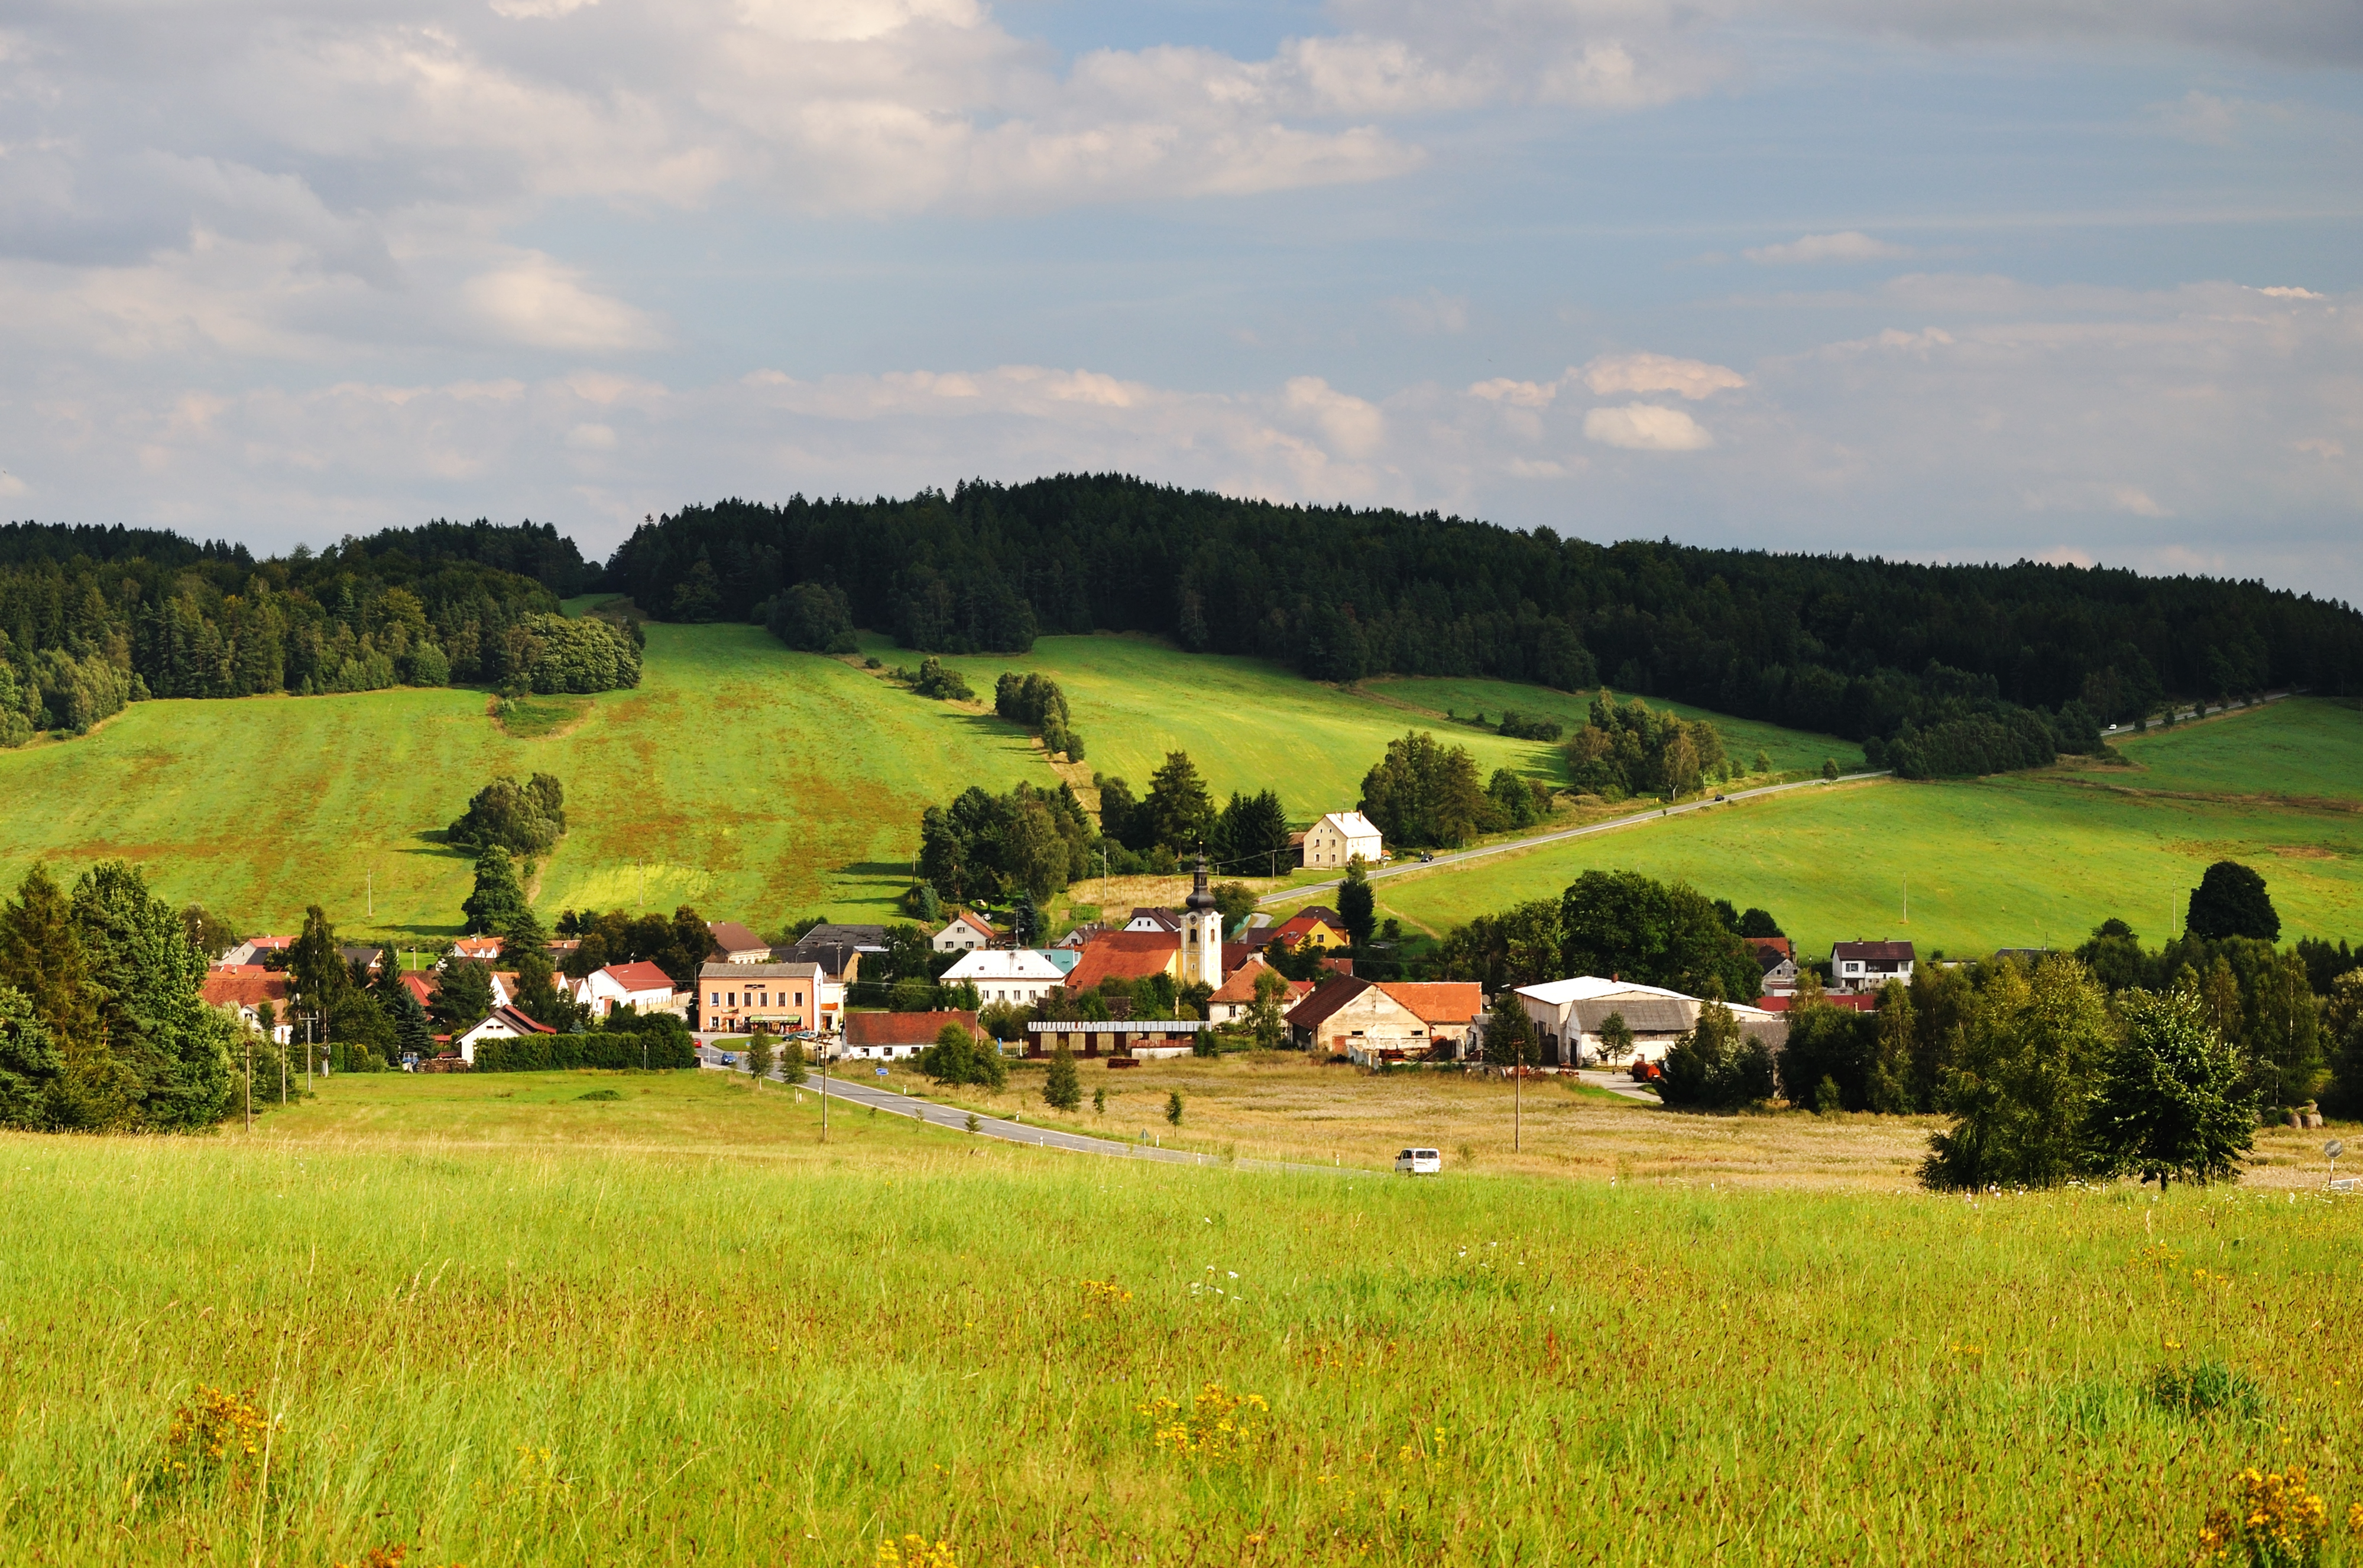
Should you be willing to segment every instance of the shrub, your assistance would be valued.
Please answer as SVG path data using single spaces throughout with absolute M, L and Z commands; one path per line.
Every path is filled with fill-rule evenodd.
M 507 777 L 494 778 L 472 796 L 464 813 L 447 828 L 448 838 L 454 845 L 479 852 L 495 844 L 518 857 L 534 858 L 548 854 L 566 830 L 562 787 L 555 776 L 537 772 L 523 785 Z
M 849 602 L 842 590 L 832 584 L 805 582 L 793 585 L 770 601 L 763 621 L 768 630 L 788 646 L 803 651 L 844 654 L 858 650 Z
M 1552 743 L 1559 739 L 1563 732 L 1561 724 L 1558 722 L 1539 715 L 1526 715 L 1505 708 L 1501 718 L 1497 732 L 1505 737 Z
M 920 1052 L 915 1062 L 920 1072 L 937 1084 L 978 1084 L 998 1090 L 1006 1085 L 1006 1066 L 996 1049 L 980 1043 L 966 1026 L 949 1022 L 939 1031 L 937 1040 Z
M 699 1062 L 685 1023 L 670 1014 L 634 1015 L 627 1013 L 616 1016 L 629 1026 L 620 1028 L 613 1019 L 607 1027 L 590 1032 L 528 1036 L 484 1042 L 476 1047 L 473 1071 L 482 1072 L 551 1071 L 582 1068 L 673 1070 L 695 1068 Z
M 572 619 L 560 615 L 544 613 L 526 616 L 516 635 L 519 641 L 513 661 L 535 693 L 588 693 L 638 686 L 641 677 L 641 656 L 629 633 L 607 621 L 591 617 Z
M 1701 1109 L 1729 1109 L 1770 1099 L 1774 1087 L 1771 1056 L 1762 1043 L 1745 1034 L 1728 1008 L 1712 999 L 1703 1007 L 1693 1028 L 1678 1040 L 1665 1058 L 1659 1093 L 1670 1106 Z

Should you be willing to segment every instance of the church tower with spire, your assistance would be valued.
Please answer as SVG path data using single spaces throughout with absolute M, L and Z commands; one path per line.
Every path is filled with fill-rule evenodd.
M 1219 988 L 1223 982 L 1222 963 L 1223 919 L 1209 889 L 1207 860 L 1203 850 L 1197 856 L 1193 889 L 1186 900 L 1182 925 L 1181 984 L 1203 983 L 1211 988 Z

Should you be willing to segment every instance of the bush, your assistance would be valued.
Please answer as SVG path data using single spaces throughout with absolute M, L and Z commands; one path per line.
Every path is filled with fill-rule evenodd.
M 915 1062 L 920 1072 L 937 1084 L 979 1084 L 998 1090 L 1006 1085 L 1006 1065 L 995 1048 L 979 1042 L 968 1028 L 957 1023 L 948 1023 L 941 1029 L 936 1041 L 920 1052 Z
M 626 631 L 605 620 L 543 613 L 526 616 L 516 635 L 521 644 L 512 663 L 524 674 L 531 690 L 538 693 L 588 693 L 638 686 L 641 677 L 640 651 Z
M 1538 715 L 1526 715 L 1505 708 L 1501 718 L 1497 732 L 1505 737 L 1555 743 L 1564 732 L 1559 722 Z
M 675 1070 L 695 1068 L 699 1060 L 685 1023 L 669 1014 L 635 1015 L 621 1012 L 604 1029 L 591 1032 L 529 1036 L 484 1042 L 477 1046 L 473 1070 L 480 1072 L 551 1071 L 582 1068 Z M 628 1028 L 617 1028 L 617 1021 L 628 1022 Z
M 960 672 L 944 666 L 938 658 L 931 655 L 924 658 L 918 671 L 906 677 L 913 690 L 922 696 L 938 700 L 965 701 L 973 700 L 975 694 Z
M 522 858 L 534 858 L 548 854 L 566 830 L 562 787 L 553 775 L 536 773 L 523 785 L 507 777 L 494 779 L 471 797 L 465 813 L 448 826 L 448 837 L 454 845 L 479 852 L 495 845 Z
M 1681 1108 L 1729 1109 L 1770 1099 L 1775 1080 L 1770 1055 L 1761 1042 L 1747 1036 L 1727 1007 L 1710 999 L 1702 1009 L 1693 1029 L 1679 1039 L 1665 1057 L 1659 1088 L 1666 1104 Z
M 832 584 L 798 582 L 769 601 L 763 621 L 769 632 L 790 647 L 803 651 L 839 654 L 853 653 L 859 649 L 848 600 L 842 590 Z

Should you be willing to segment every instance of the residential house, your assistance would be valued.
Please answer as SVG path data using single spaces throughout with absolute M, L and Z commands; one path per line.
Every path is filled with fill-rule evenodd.
M 1071 948 L 1060 945 L 1031 950 L 1058 968 L 1062 977 L 1072 972 L 1082 960 L 1080 946 Z
M 995 932 L 990 923 L 971 911 L 957 911 L 949 922 L 931 937 L 931 948 L 937 953 L 970 952 L 992 946 L 996 939 Z
M 1081 922 L 1059 939 L 1055 945 L 1060 949 L 1080 950 L 1093 941 L 1115 929 L 1104 922 Z
M 976 988 L 980 1004 L 1007 1003 L 1019 1006 L 1032 1006 L 1060 987 L 1066 977 L 1060 966 L 1041 954 L 1030 950 L 982 949 L 967 952 L 939 977 L 940 985 L 971 984 Z
M 1321 1055 L 1345 1055 L 1367 1065 L 1382 1060 L 1427 1056 L 1441 1045 L 1450 1054 L 1483 1010 L 1481 988 L 1476 982 L 1383 982 L 1335 975 L 1316 987 L 1284 1015 L 1295 1044 Z
M 819 965 L 832 984 L 849 985 L 858 982 L 860 963 L 864 955 L 883 955 L 890 948 L 884 925 L 829 924 L 813 927 L 790 948 L 772 955 L 778 962 Z
M 246 939 L 224 954 L 212 967 L 239 967 L 263 966 L 272 961 L 283 959 L 287 951 L 297 939 L 292 936 L 264 935 Z
M 807 962 L 742 964 L 727 961 L 706 963 L 700 969 L 697 997 L 699 1032 L 711 1034 L 830 1032 L 837 1027 L 844 1007 L 845 985 L 831 978 L 821 966 Z
M 1175 911 L 1160 908 L 1136 907 L 1122 930 L 1136 933 L 1164 933 L 1179 935 L 1182 925 L 1181 917 Z
M 1541 1066 L 1622 1066 L 1634 1057 L 1659 1062 L 1674 1043 L 1694 1026 L 1703 1001 L 1675 990 L 1597 977 L 1579 977 L 1516 988 L 1518 996 L 1537 1032 Z M 1734 1003 L 1729 1008 L 1744 1032 L 1777 1051 L 1786 1039 L 1786 1021 L 1769 1010 Z M 1602 1032 L 1612 1016 L 1620 1018 L 1634 1038 L 1630 1056 L 1608 1062 Z
M 1864 991 L 1880 989 L 1889 979 L 1912 980 L 1915 958 L 1914 944 L 1908 941 L 1854 941 L 1836 944 L 1833 948 L 1831 990 Z
M 1350 946 L 1350 937 L 1338 913 L 1326 906 L 1307 905 L 1279 925 L 1252 928 L 1248 934 L 1248 945 L 1258 952 L 1276 942 L 1285 948 L 1304 941 L 1321 948 Z
M 273 1009 L 274 1021 L 270 1035 L 276 1044 L 288 1044 L 293 1039 L 293 1024 L 287 1021 L 290 982 L 284 974 L 257 966 L 239 966 L 238 973 L 208 972 L 202 982 L 201 998 L 209 1006 L 234 1009 L 247 1029 L 261 1031 L 260 1008 L 267 1003 Z
M 472 1068 L 478 1045 L 487 1041 L 527 1037 L 538 1034 L 555 1034 L 556 1029 L 532 1020 L 510 1005 L 495 1006 L 490 1014 L 457 1037 L 456 1043 L 460 1057 Z
M 1743 939 L 1759 964 L 1761 974 L 1759 989 L 1766 995 L 1789 997 L 1796 992 L 1800 977 L 1789 939 L 1782 937 L 1752 937 Z
M 1376 866 L 1382 858 L 1382 841 L 1379 829 L 1359 812 L 1326 813 L 1307 830 L 1302 845 L 1303 867 L 1342 869 L 1357 856 L 1369 865 Z
M 737 964 L 763 964 L 772 958 L 772 949 L 749 928 L 737 922 L 717 921 L 706 922 L 714 955 L 726 962 Z
M 1104 933 L 1083 948 L 1079 964 L 1064 977 L 1067 988 L 1077 992 L 1096 989 L 1105 978 L 1135 981 L 1161 974 L 1178 977 L 1180 973 L 1182 944 L 1177 933 L 1121 932 Z
M 398 983 L 410 992 L 423 1009 L 432 1009 L 440 987 L 433 972 L 404 971 L 398 977 Z
M 489 965 L 497 963 L 503 954 L 504 939 L 496 935 L 472 935 L 463 937 L 455 942 L 435 966 L 439 970 L 454 960 L 470 960 Z
M 341 945 L 337 950 L 349 966 L 358 970 L 366 977 L 376 977 L 383 967 L 386 953 L 383 948 L 358 945 Z
M 1273 972 L 1259 955 L 1243 956 L 1241 962 L 1209 999 L 1208 1021 L 1218 1024 L 1243 1021 L 1255 999 L 1256 981 L 1260 975 Z M 1315 989 L 1313 982 L 1282 979 L 1286 989 L 1278 1001 L 1283 1014 Z
M 605 1019 L 619 1007 L 630 1007 L 642 1014 L 682 1011 L 686 1006 L 667 973 L 652 962 L 643 961 L 604 966 L 572 984 L 572 999 L 595 1018 Z
M 847 1058 L 889 1060 L 913 1057 L 932 1043 L 947 1024 L 958 1024 L 982 1042 L 976 1012 L 960 1010 L 925 1012 L 891 1012 L 861 1011 L 846 1014 L 840 1056 Z

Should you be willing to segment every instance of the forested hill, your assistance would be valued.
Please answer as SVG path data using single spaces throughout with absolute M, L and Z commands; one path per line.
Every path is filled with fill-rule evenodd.
M 84 730 L 130 701 L 151 696 L 210 697 L 362 690 L 390 686 L 514 681 L 546 690 L 594 690 L 638 681 L 638 650 L 629 633 L 562 622 L 557 602 L 598 574 L 549 525 L 499 526 L 482 521 L 468 525 L 438 522 L 258 562 L 243 546 L 196 543 L 166 532 L 18 523 L 0 527 L 0 746 L 19 745 L 37 729 Z
M 1273 657 L 1316 679 L 1349 680 L 1369 673 L 1489 675 L 1575 690 L 1598 683 L 1861 739 L 1912 740 L 1931 726 L 2043 711 L 2063 745 L 2150 710 L 2167 694 L 2206 699 L 2293 684 L 2341 693 L 2363 688 L 2363 616 L 2346 606 L 2242 582 L 2036 564 L 1930 567 L 1855 558 L 1707 549 L 1645 540 L 1607 546 L 1430 513 L 1292 506 L 1166 488 L 1119 476 L 1063 476 L 1011 487 L 980 482 L 906 499 L 696 505 L 638 528 L 609 561 L 607 582 L 660 618 L 767 620 L 793 640 L 816 619 L 803 603 L 782 624 L 783 591 L 800 583 L 837 589 L 852 621 L 931 651 L 1023 651 L 1037 634 L 1131 629 L 1171 637 L 1184 647 Z

